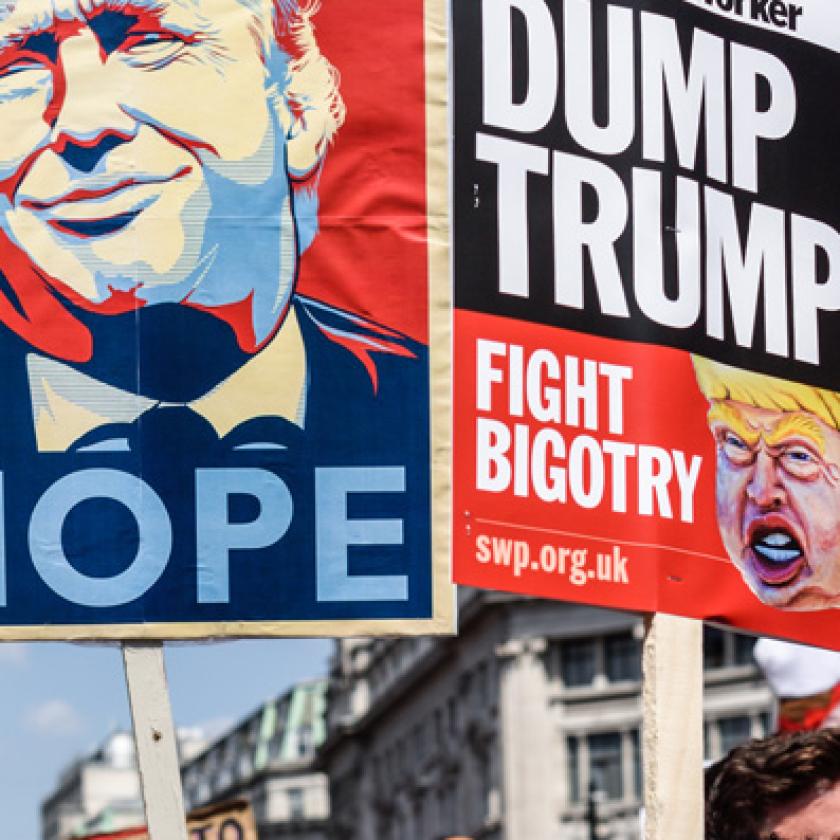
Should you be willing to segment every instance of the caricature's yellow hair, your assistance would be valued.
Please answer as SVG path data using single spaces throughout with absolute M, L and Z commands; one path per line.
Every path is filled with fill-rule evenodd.
M 707 415 L 707 421 L 712 428 L 719 424 L 730 429 L 749 446 L 756 446 L 761 436 L 760 430 L 750 425 L 740 412 L 729 403 L 714 400 Z
M 768 446 L 775 447 L 795 436 L 812 442 L 823 455 L 825 451 L 825 433 L 812 414 L 802 411 L 791 413 L 786 413 L 765 437 Z
M 749 446 L 755 447 L 763 436 L 768 447 L 776 447 L 794 437 L 810 441 L 821 454 L 825 454 L 825 435 L 822 427 L 812 413 L 805 411 L 785 412 L 767 431 L 753 424 L 730 402 L 713 400 L 706 419 L 714 432 L 715 426 L 721 425 L 731 430 Z
M 821 388 L 737 368 L 694 355 L 692 359 L 699 388 L 709 401 L 729 400 L 765 409 L 786 412 L 807 412 L 817 417 L 830 427 L 840 430 L 840 394 Z

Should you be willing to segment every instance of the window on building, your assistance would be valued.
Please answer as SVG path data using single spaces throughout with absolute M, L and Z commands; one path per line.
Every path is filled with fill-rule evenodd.
M 269 742 L 268 753 L 269 761 L 274 761 L 279 760 L 281 753 L 283 738 L 283 731 L 279 729 L 273 733 Z
M 439 708 L 434 711 L 434 721 L 433 725 L 434 729 L 435 744 L 439 749 L 443 743 L 444 728 L 443 721 L 443 711 Z
M 218 773 L 215 780 L 215 791 L 218 792 L 226 789 L 233 783 L 233 775 L 230 767 L 225 765 Z
M 581 801 L 580 790 L 580 780 L 579 776 L 580 772 L 579 759 L 579 740 L 575 737 L 569 737 L 567 740 L 567 777 L 569 785 L 568 793 L 570 802 L 575 803 Z
M 606 675 L 609 681 L 614 682 L 639 680 L 641 676 L 641 649 L 639 641 L 633 637 L 631 632 L 609 636 L 605 638 L 605 661 Z
M 483 706 L 487 704 L 489 697 L 488 672 L 488 667 L 486 662 L 482 662 L 476 670 L 476 685 L 479 703 Z
M 203 779 L 197 786 L 196 801 L 200 803 L 204 803 L 211 797 L 212 793 L 211 787 L 207 779 Z
M 382 759 L 383 769 L 383 775 L 382 779 L 383 785 L 383 789 L 389 789 L 393 783 L 396 776 L 396 770 L 394 762 L 392 749 L 389 747 L 384 750 Z
M 476 757 L 479 784 L 480 786 L 480 799 L 479 806 L 480 810 L 478 815 L 480 822 L 485 822 L 490 813 L 490 805 L 492 786 L 492 774 L 491 759 L 493 746 L 490 746 L 488 750 L 483 752 Z
M 766 737 L 772 733 L 771 724 L 771 716 L 770 712 L 765 711 L 760 713 L 759 718 L 759 723 L 762 737 Z
M 724 755 L 736 746 L 748 740 L 751 736 L 751 721 L 749 715 L 742 715 L 718 719 L 718 726 L 720 738 L 720 744 L 721 750 Z
M 755 637 L 750 636 L 743 634 L 734 634 L 734 661 L 736 665 L 749 665 L 753 664 L 753 651 L 756 641 Z
M 288 802 L 288 811 L 290 820 L 301 820 L 304 816 L 304 804 L 303 789 L 294 787 L 287 790 Z
M 412 732 L 413 750 L 413 758 L 417 761 L 423 761 L 425 757 L 426 740 L 424 734 L 422 723 L 418 723 L 414 728 Z
M 726 663 L 725 648 L 725 635 L 720 629 L 708 626 L 704 626 L 703 631 L 703 660 L 705 669 L 723 668 Z
M 589 754 L 589 772 L 590 782 L 610 800 L 619 800 L 623 798 L 624 792 L 622 769 L 622 755 L 621 734 L 617 732 L 600 733 L 587 736 L 587 743 Z
M 448 728 L 451 736 L 456 736 L 460 729 L 458 712 L 457 697 L 450 697 L 447 704 L 448 720 Z
M 746 666 L 754 664 L 753 649 L 756 641 L 754 637 L 748 635 L 721 630 L 713 627 L 704 627 L 703 640 L 704 666 L 707 670 L 735 666 Z
M 633 768 L 633 777 L 634 793 L 637 798 L 641 798 L 643 793 L 643 780 L 642 765 L 641 742 L 639 730 L 632 730 L 631 737 Z
M 596 652 L 595 639 L 576 639 L 563 641 L 560 646 L 561 668 L 561 674 L 564 685 L 570 687 L 591 685 L 595 677 L 596 671 Z
M 312 726 L 305 724 L 299 727 L 297 735 L 298 735 L 298 756 L 306 756 L 313 750 L 313 739 Z

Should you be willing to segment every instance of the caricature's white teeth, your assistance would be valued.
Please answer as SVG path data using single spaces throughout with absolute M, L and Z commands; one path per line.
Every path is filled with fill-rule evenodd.
M 802 552 L 798 543 L 791 535 L 784 531 L 773 531 L 762 535 L 759 539 L 754 541 L 752 545 L 753 550 L 764 560 L 770 563 L 783 565 L 791 562 L 799 558 Z
M 786 564 L 798 558 L 802 553 L 797 549 L 775 549 L 759 544 L 754 546 L 754 551 L 760 555 L 763 559 L 776 564 Z

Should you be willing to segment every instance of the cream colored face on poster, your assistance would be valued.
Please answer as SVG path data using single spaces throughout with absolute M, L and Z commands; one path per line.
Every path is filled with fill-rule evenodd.
M 230 263 L 238 248 L 230 233 L 231 212 L 259 218 L 266 233 L 256 245 L 274 257 L 273 279 L 262 294 L 267 312 L 254 313 L 256 338 L 260 342 L 273 328 L 291 293 L 297 258 L 288 171 L 300 178 L 319 163 L 325 146 L 319 119 L 294 119 L 276 83 L 287 76 L 286 59 L 260 21 L 271 20 L 238 0 L 139 0 L 127 4 L 103 0 L 19 0 L 0 13 L 0 229 L 25 252 L 48 283 L 96 306 L 127 292 L 143 303 L 180 302 L 188 296 L 194 304 L 217 305 L 238 300 L 249 291 L 231 279 Z

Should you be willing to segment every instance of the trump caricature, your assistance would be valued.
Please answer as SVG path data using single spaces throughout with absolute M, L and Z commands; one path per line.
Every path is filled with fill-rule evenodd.
M 753 593 L 766 605 L 792 610 L 814 610 L 840 606 L 840 396 L 836 392 L 736 368 L 696 356 L 692 358 L 699 387 L 710 403 L 708 421 L 717 449 L 716 496 L 718 524 L 726 551 Z

